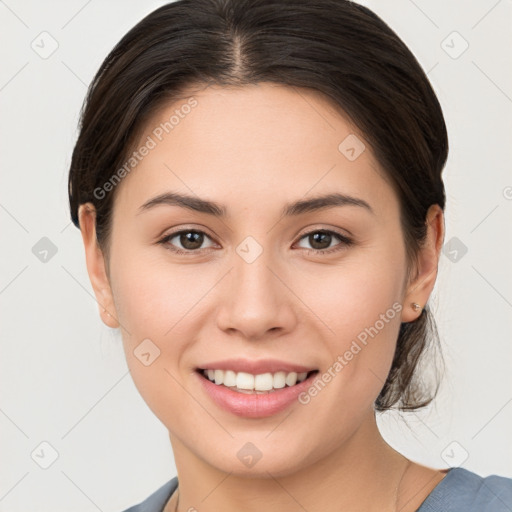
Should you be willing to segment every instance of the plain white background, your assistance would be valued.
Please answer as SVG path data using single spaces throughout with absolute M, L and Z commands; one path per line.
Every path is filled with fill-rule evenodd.
M 144 403 L 131 380 L 122 351 L 120 335 L 101 324 L 86 269 L 80 233 L 70 222 L 67 200 L 67 175 L 80 109 L 89 82 L 110 49 L 141 18 L 165 2 L 159 1 L 66 1 L 0 0 L 1 66 L 0 70 L 1 146 L 0 226 L 2 235 L 0 301 L 2 312 L 0 426 L 1 430 L 0 511 L 119 511 L 141 500 L 176 474 L 166 429 Z M 469 2 L 438 0 L 388 0 L 363 2 L 382 17 L 407 44 L 429 76 L 443 108 L 449 132 L 450 155 L 443 175 L 447 192 L 446 235 L 437 284 L 431 302 L 438 324 L 447 369 L 438 399 L 426 412 L 403 415 L 388 413 L 378 418 L 387 442 L 415 461 L 438 468 L 459 465 L 483 475 L 496 474 L 512 477 L 512 387 L 511 383 L 512 327 L 512 171 L 512 69 L 509 50 L 512 46 L 512 1 L 485 0 Z

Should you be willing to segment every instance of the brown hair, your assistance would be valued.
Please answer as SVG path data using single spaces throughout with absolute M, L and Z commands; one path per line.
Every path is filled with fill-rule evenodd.
M 409 271 L 414 268 L 417 253 L 426 236 L 426 212 L 433 203 L 445 209 L 445 193 L 441 174 L 448 155 L 447 131 L 440 105 L 426 75 L 413 55 L 391 28 L 369 9 L 346 0 L 179 0 L 156 9 L 142 20 L 127 33 L 104 60 L 90 86 L 81 112 L 80 133 L 73 152 L 69 175 L 69 199 L 72 222 L 78 227 L 78 206 L 89 201 L 95 206 L 97 239 L 107 259 L 115 188 L 99 197 L 95 191 L 104 185 L 122 165 L 145 122 L 158 108 L 195 84 L 233 86 L 270 82 L 320 91 L 359 128 L 398 195 Z M 395 355 L 389 375 L 375 404 L 376 409 L 417 409 L 430 403 L 437 392 L 424 385 L 416 367 L 429 341 L 439 344 L 435 322 L 427 304 L 416 321 L 401 324 Z

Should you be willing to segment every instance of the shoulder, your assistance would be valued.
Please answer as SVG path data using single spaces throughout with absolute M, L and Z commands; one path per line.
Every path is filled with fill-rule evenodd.
M 495 475 L 484 477 L 461 467 L 450 468 L 447 474 L 432 491 L 425 500 L 417 512 L 510 512 L 512 508 L 512 478 Z
M 143 501 L 122 512 L 162 512 L 167 502 L 178 486 L 178 481 L 177 477 L 175 477 L 164 484 Z

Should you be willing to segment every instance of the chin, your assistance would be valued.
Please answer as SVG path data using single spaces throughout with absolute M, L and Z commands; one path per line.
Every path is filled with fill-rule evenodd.
M 264 435 L 254 436 L 247 435 L 237 436 L 233 433 L 237 438 L 225 443 L 216 445 L 216 451 L 212 453 L 212 445 L 206 446 L 202 452 L 196 452 L 202 448 L 195 444 L 196 454 L 200 457 L 209 465 L 220 471 L 242 478 L 259 478 L 284 477 L 289 476 L 306 467 L 328 453 L 328 447 L 316 447 L 312 446 L 306 447 L 307 442 L 303 442 L 299 439 L 292 439 L 288 438 L 285 444 L 281 438 L 272 440 L 264 437 L 268 435 L 268 430 Z M 307 437 L 319 439 L 319 436 L 311 435 Z

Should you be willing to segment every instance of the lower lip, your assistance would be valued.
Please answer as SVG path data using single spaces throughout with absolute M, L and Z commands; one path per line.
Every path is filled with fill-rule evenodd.
M 316 376 L 318 372 L 313 373 L 305 380 L 293 386 L 282 388 L 266 394 L 251 394 L 234 391 L 222 385 L 218 385 L 196 372 L 205 391 L 214 402 L 223 409 L 238 416 L 248 418 L 261 418 L 271 416 L 284 410 L 297 400 L 298 402 L 298 395 L 309 387 Z

